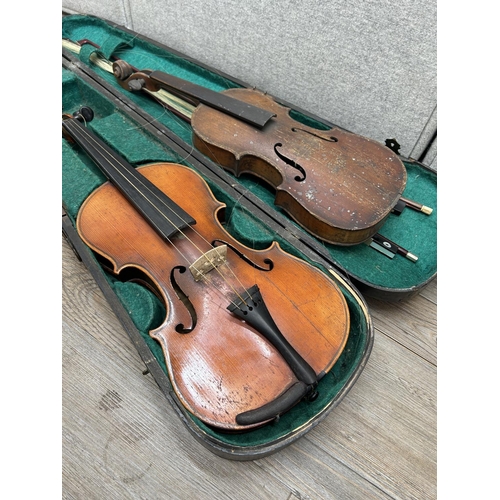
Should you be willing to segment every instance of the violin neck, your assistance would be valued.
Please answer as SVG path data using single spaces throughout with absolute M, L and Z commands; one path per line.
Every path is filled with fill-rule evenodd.
M 181 230 L 196 223 L 194 219 L 153 184 L 123 158 L 115 152 L 92 131 L 83 125 L 76 118 L 65 118 L 62 123 L 63 129 L 89 156 L 109 180 L 163 238 L 168 240 Z
M 149 78 L 155 83 L 159 85 L 161 89 L 171 92 L 181 98 L 189 100 L 195 105 L 201 103 L 209 106 L 237 119 L 250 124 L 260 129 L 262 129 L 269 120 L 275 116 L 273 112 L 236 99 L 191 82 L 160 71 L 154 71 L 149 74 Z

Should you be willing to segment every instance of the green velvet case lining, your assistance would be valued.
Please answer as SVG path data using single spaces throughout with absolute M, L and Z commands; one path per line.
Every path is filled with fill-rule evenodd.
M 375 286 L 390 289 L 412 289 L 426 282 L 437 273 L 437 174 L 411 162 L 405 162 L 408 175 L 407 185 L 403 196 L 433 208 L 433 212 L 430 217 L 406 208 L 400 216 L 391 214 L 380 233 L 418 256 L 419 260 L 415 263 L 398 255 L 390 259 L 364 244 L 348 247 L 343 247 L 322 243 L 333 259 L 352 276 Z M 113 55 L 122 58 L 137 68 L 160 70 L 218 91 L 239 86 L 234 82 L 164 50 L 138 37 L 134 37 L 97 18 L 85 16 L 70 16 L 63 19 L 63 37 L 73 40 L 89 39 L 100 46 L 107 57 Z M 116 82 L 112 75 L 94 65 L 88 58 L 95 49 L 87 44 L 80 54 L 80 59 L 113 87 L 123 92 L 156 120 L 192 146 L 192 131 L 189 125 L 173 114 L 165 110 L 155 102 L 143 94 L 126 92 Z M 236 180 L 274 209 L 286 215 L 280 208 L 274 205 L 274 193 L 255 177 L 244 175 Z M 292 109 L 291 114 L 293 118 L 315 128 L 326 129 L 325 125 Z M 305 231 L 290 220 L 300 231 Z
M 319 396 L 313 403 L 301 402 L 281 417 L 279 421 L 255 430 L 238 434 L 229 434 L 210 428 L 191 415 L 192 423 L 218 441 L 233 447 L 252 447 L 275 442 L 286 437 L 309 422 L 328 408 L 358 368 L 366 350 L 369 337 L 369 326 L 366 312 L 349 289 L 341 286 L 350 310 L 351 326 L 348 340 L 342 355 L 332 369 L 320 382 L 318 388 Z M 192 167 L 189 162 L 159 143 L 147 132 L 137 127 L 137 124 L 116 109 L 111 102 L 69 70 L 63 69 L 62 81 L 63 91 L 63 113 L 72 113 L 84 105 L 92 107 L 96 116 L 89 126 L 132 164 L 137 166 L 160 161 L 175 162 Z M 133 282 L 122 282 L 103 271 L 104 275 L 129 314 L 138 330 L 163 369 L 167 373 L 161 348 L 157 342 L 149 336 L 148 332 L 161 324 L 165 316 L 165 307 L 149 290 Z M 63 168 L 62 185 L 63 205 L 74 224 L 80 206 L 90 193 L 105 181 L 103 174 L 79 148 L 63 140 L 62 148 Z M 226 204 L 227 230 L 242 243 L 253 248 L 267 248 L 275 238 L 272 231 L 250 213 L 242 209 L 235 199 L 206 179 L 218 199 Z M 299 257 L 305 257 L 283 240 L 278 240 L 283 249 Z

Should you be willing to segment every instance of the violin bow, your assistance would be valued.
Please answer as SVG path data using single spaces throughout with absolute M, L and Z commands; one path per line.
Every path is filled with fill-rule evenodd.
M 433 209 L 417 202 L 401 196 L 396 205 L 392 211 L 394 214 L 399 216 L 403 210 L 407 207 L 412 209 L 418 212 L 424 213 L 426 215 L 432 215 Z
M 378 233 L 376 233 L 368 240 L 365 243 L 372 248 L 378 251 L 384 255 L 391 259 L 398 254 L 404 257 L 413 262 L 417 262 L 418 257 L 403 247 L 385 237 Z

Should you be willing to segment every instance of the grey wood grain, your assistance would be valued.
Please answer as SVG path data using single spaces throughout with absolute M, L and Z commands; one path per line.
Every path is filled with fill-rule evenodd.
M 417 499 L 434 498 L 436 477 L 436 368 L 377 330 L 374 347 L 367 367 L 349 395 L 338 408 L 334 418 L 328 419 L 322 429 L 316 429 L 306 436 L 331 455 L 341 457 L 343 462 L 393 498 L 412 498 Z
M 434 304 L 437 305 L 437 286 L 438 278 L 437 276 L 430 282 L 420 291 L 419 295 L 426 298 Z
M 213 498 L 242 499 L 435 499 L 436 494 L 436 367 L 430 338 L 434 335 L 436 309 L 434 285 L 409 302 L 389 306 L 374 303 L 372 315 L 376 331 L 375 344 L 367 366 L 355 386 L 326 419 L 293 445 L 271 456 L 252 462 L 234 462 L 216 456 L 193 439 L 165 398 L 150 375 L 143 375 L 144 364 L 86 268 L 74 256 L 63 240 L 63 353 L 63 373 L 62 486 L 64 499 L 204 499 Z
M 437 364 L 437 308 L 435 302 L 419 294 L 411 299 L 395 303 L 389 303 L 371 298 L 367 300 L 375 327 L 382 332 L 424 359 L 435 365 Z M 426 311 L 425 316 L 422 315 L 422 311 Z

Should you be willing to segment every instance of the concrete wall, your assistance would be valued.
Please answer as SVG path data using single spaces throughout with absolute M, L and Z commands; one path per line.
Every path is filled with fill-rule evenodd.
M 259 0 L 207 0 L 203 2 L 170 0 L 62 0 L 64 11 L 95 15 L 117 23 L 160 42 L 354 132 L 382 142 L 387 138 L 395 138 L 401 145 L 401 154 L 417 159 L 427 150 L 422 162 L 437 170 L 437 140 L 432 141 L 437 129 L 437 43 L 436 38 L 437 10 L 436 0 L 278 0 L 274 2 Z

